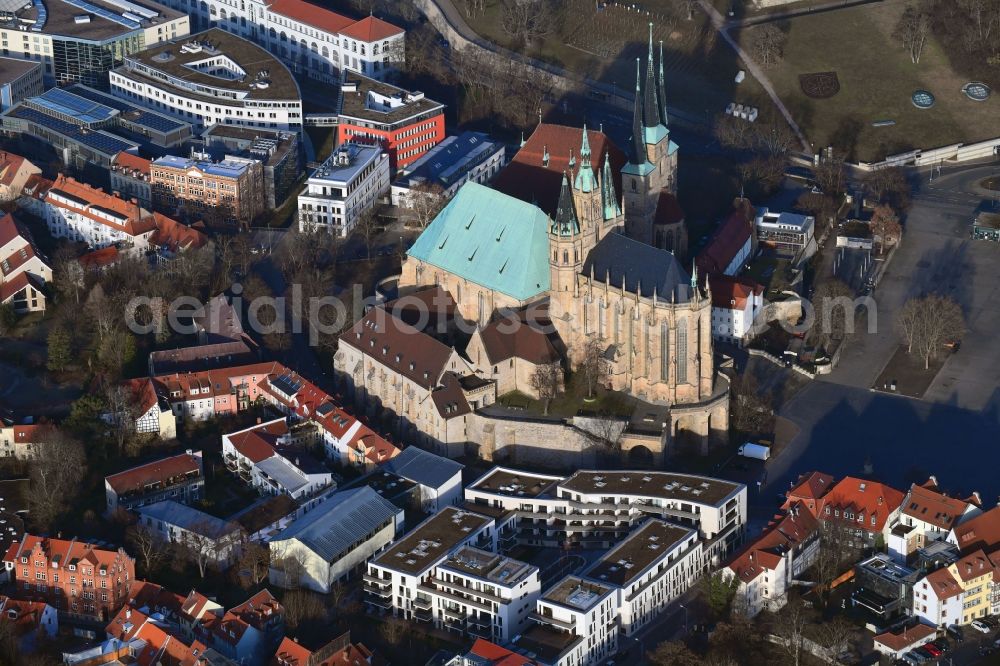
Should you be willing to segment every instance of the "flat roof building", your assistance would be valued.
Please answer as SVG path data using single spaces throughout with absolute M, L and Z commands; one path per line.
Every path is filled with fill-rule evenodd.
M 402 169 L 392 185 L 392 203 L 397 206 L 414 207 L 412 197 L 424 190 L 440 190 L 439 195 L 446 199 L 451 198 L 463 184 L 470 181 L 482 184 L 488 183 L 504 166 L 505 148 L 502 142 L 494 140 L 486 133 L 467 131 L 459 135 L 448 137 Z
M 110 90 L 113 95 L 145 107 L 158 110 L 191 123 L 200 129 L 219 124 L 276 130 L 300 131 L 302 126 L 302 101 L 298 85 L 285 65 L 259 46 L 214 27 L 198 34 L 165 42 L 126 57 L 123 65 L 110 72 Z
M 43 74 L 43 68 L 40 62 L 7 57 L 0 57 L 0 111 L 6 111 L 18 103 L 29 97 L 40 95 L 44 91 Z
M 106 80 L 106 73 L 123 62 L 123 58 L 161 41 L 186 36 L 191 26 L 186 11 L 178 11 L 148 0 L 31 0 L 19 3 L 9 3 L 0 17 L 0 33 L 4 46 L 4 53 L 42 63 L 45 81 L 60 84 L 75 82 L 101 86 Z
M 785 212 L 774 212 L 765 207 L 758 209 L 755 224 L 758 242 L 763 245 L 779 251 L 797 252 L 805 247 L 813 239 L 815 223 L 815 217 Z
M 379 198 L 389 190 L 389 158 L 379 146 L 374 146 L 348 143 L 338 147 L 308 178 L 306 188 L 298 197 L 299 229 L 321 231 L 343 238 L 351 234 L 363 212 L 374 206 Z
M 202 137 L 206 142 L 205 151 L 213 155 L 213 159 L 223 159 L 230 156 L 260 160 L 263 165 L 264 184 L 266 192 L 266 209 L 274 209 L 282 205 L 290 194 L 301 173 L 301 158 L 299 137 L 296 133 L 247 128 L 229 125 L 214 125 L 203 132 Z
M 337 145 L 352 141 L 380 145 L 389 155 L 392 170 L 407 166 L 444 139 L 444 105 L 428 98 L 422 92 L 406 90 L 362 75 L 354 71 L 345 70 L 337 103 Z

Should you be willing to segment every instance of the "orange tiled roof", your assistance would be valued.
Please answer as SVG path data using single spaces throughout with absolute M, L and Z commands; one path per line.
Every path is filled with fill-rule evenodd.
M 937 598 L 943 600 L 957 596 L 963 592 L 963 588 L 954 577 L 948 568 L 941 568 L 925 576 L 925 580 Z
M 768 527 L 767 531 L 732 560 L 728 566 L 742 582 L 750 582 L 767 570 L 776 569 L 785 553 L 801 544 L 816 532 L 818 524 L 814 516 L 796 503 L 779 521 Z
M 273 666 L 309 666 L 309 661 L 312 656 L 312 652 L 290 638 L 286 637 L 283 639 L 270 663 Z
M 903 502 L 904 496 L 902 492 L 882 483 L 851 477 L 846 477 L 831 488 L 820 500 L 820 518 L 830 521 L 837 520 L 847 521 L 869 532 L 880 532 L 884 529 L 889 515 L 897 510 Z M 852 520 L 843 517 L 845 510 L 855 516 Z M 825 513 L 829 507 L 830 513 Z
M 713 307 L 726 309 L 745 310 L 747 299 L 763 293 L 763 287 L 747 278 L 732 277 L 722 274 L 714 274 L 709 276 L 708 281 L 711 291 Z
M 964 556 L 954 563 L 955 570 L 964 583 L 976 578 L 990 574 L 994 571 L 994 566 L 983 550 L 977 550 Z
M 916 626 L 907 628 L 897 633 L 891 632 L 886 632 L 875 636 L 874 640 L 884 645 L 897 652 L 901 651 L 936 634 L 936 628 L 923 624 L 917 624 Z
M 376 17 L 372 16 L 368 16 L 348 26 L 339 32 L 343 35 L 360 41 L 369 42 L 373 42 L 385 39 L 403 33 L 403 29 Z
M 134 169 L 148 176 L 150 172 L 151 161 L 145 158 L 123 151 L 116 155 L 112 162 L 113 165 L 125 168 Z
M 200 231 L 190 226 L 183 224 L 157 212 L 153 216 L 156 229 L 148 242 L 154 245 L 167 247 L 173 252 L 190 249 L 196 249 L 204 246 L 208 242 L 208 237 Z
M 171 478 L 190 473 L 200 473 L 201 458 L 190 454 L 184 453 L 148 463 L 105 477 L 106 482 L 119 494 L 139 490 L 147 484 L 155 482 L 165 482 Z
M 1000 505 L 953 528 L 960 551 L 965 552 L 980 548 L 992 553 L 1000 547 Z
M 937 490 L 936 485 L 929 483 L 921 485 L 913 484 L 902 508 L 902 513 L 945 530 L 950 530 L 969 508 L 969 503 L 960 499 L 949 497 Z
M 269 6 L 270 11 L 328 32 L 337 33 L 354 23 L 354 19 L 350 18 L 303 0 L 274 0 Z
M 25 161 L 25 158 L 19 155 L 5 151 L 0 152 L 0 184 L 7 186 L 11 185 L 18 170 Z
M 46 201 L 53 205 L 73 211 L 103 225 L 111 225 L 108 221 L 93 213 L 94 207 L 112 213 L 126 219 L 122 227 L 130 236 L 137 236 L 155 230 L 154 217 L 134 203 L 80 182 L 71 177 L 60 174 L 47 194 Z M 53 195 L 59 195 L 82 203 L 55 202 Z

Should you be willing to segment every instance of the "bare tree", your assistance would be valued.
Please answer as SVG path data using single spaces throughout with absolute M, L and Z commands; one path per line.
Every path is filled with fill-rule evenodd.
M 915 5 L 908 5 L 895 26 L 894 36 L 901 41 L 911 58 L 912 64 L 918 64 L 930 33 L 931 25 L 929 16 Z
M 878 242 L 879 250 L 879 254 L 884 254 L 887 247 L 894 245 L 901 239 L 902 232 L 902 228 L 898 217 L 889 205 L 881 204 L 874 209 L 871 221 L 871 228 L 873 236 Z
M 28 495 L 29 518 L 34 527 L 41 531 L 47 531 L 58 517 L 75 502 L 86 470 L 86 457 L 82 445 L 63 431 L 49 426 L 38 432 L 32 453 L 32 462 L 29 475 L 32 492 Z
M 804 602 L 797 597 L 792 597 L 779 614 L 780 621 L 775 626 L 775 633 L 781 640 L 780 645 L 790 658 L 794 666 L 800 666 L 804 649 L 805 639 L 804 631 L 808 622 L 808 613 Z
M 214 525 L 209 520 L 199 521 L 182 531 L 178 546 L 179 555 L 196 565 L 199 571 L 199 575 L 204 578 L 207 570 L 221 565 L 226 557 L 237 547 L 242 537 L 242 530 L 237 529 L 220 533 Z
M 438 183 L 419 183 L 410 188 L 408 200 L 410 212 L 410 217 L 420 229 L 426 228 L 429 223 L 435 219 L 446 203 L 444 190 Z
M 140 522 L 130 526 L 126 529 L 125 539 L 126 543 L 135 554 L 144 574 L 147 578 L 153 575 L 162 563 L 167 553 L 162 540 L 147 526 Z
M 360 213 L 353 231 L 362 238 L 366 248 L 366 256 L 369 261 L 372 257 L 372 247 L 376 236 L 380 229 L 377 213 L 375 207 L 369 207 Z
M 685 10 L 686 16 L 686 20 L 691 21 L 694 19 L 694 14 L 698 6 L 698 0 L 680 0 L 681 6 Z
M 714 136 L 723 146 L 739 150 L 748 150 L 754 143 L 754 133 L 752 124 L 741 118 L 725 114 L 718 114 L 714 123 Z
M 530 385 L 537 395 L 539 399 L 543 401 L 543 413 L 547 415 L 552 400 L 557 396 L 562 383 L 562 369 L 559 363 L 553 363 L 538 365 L 530 378 Z
M 577 370 L 584 379 L 587 387 L 587 398 L 593 397 L 596 388 L 606 382 L 609 372 L 608 364 L 604 356 L 604 348 L 600 340 L 595 337 L 587 337 L 581 346 Z
M 285 621 L 288 628 L 293 631 L 301 631 L 304 624 L 312 622 L 317 623 L 324 622 L 327 618 L 327 606 L 322 597 L 316 593 L 306 590 L 296 589 L 285 593 L 282 603 L 285 609 Z
M 408 631 L 408 625 L 400 619 L 393 617 L 386 617 L 383 621 L 379 631 L 382 636 L 389 644 L 394 646 L 399 644 Z
M 965 322 L 961 307 L 953 300 L 948 297 L 936 294 L 930 294 L 916 300 L 915 305 L 909 307 L 909 301 L 903 311 L 908 313 L 908 307 L 915 308 L 915 318 L 912 320 L 912 333 L 906 336 L 910 341 L 910 349 L 914 348 L 924 361 L 925 369 L 929 369 L 930 362 L 935 359 L 947 343 L 957 342 L 965 334 Z M 901 326 L 911 322 L 908 318 L 900 321 Z
M 844 193 L 845 188 L 845 161 L 843 157 L 832 155 L 821 159 L 814 169 L 817 184 L 824 194 L 834 196 Z
M 778 63 L 781 59 L 786 37 L 783 31 L 771 22 L 752 28 L 751 34 L 752 38 L 752 48 L 755 58 L 763 68 L 769 68 Z
M 773 394 L 769 391 L 763 391 L 754 375 L 746 373 L 735 375 L 731 383 L 730 398 L 731 421 L 734 428 L 743 433 L 754 435 L 773 433 L 775 420 Z
M 252 587 L 259 584 L 268 577 L 270 562 L 270 552 L 268 547 L 256 542 L 249 541 L 243 545 L 241 555 L 236 565 L 240 582 L 246 587 Z
M 137 448 L 138 441 L 136 423 L 140 410 L 138 398 L 130 386 L 117 383 L 107 382 L 104 387 L 103 395 L 107 409 L 104 420 L 110 427 L 112 436 L 116 444 L 118 455 L 132 456 L 138 453 Z
M 552 4 L 551 0 L 502 0 L 500 13 L 502 30 L 519 45 L 527 45 L 550 33 L 554 24 L 554 18 L 551 10 Z
M 851 639 L 857 631 L 853 625 L 841 615 L 837 615 L 829 620 L 825 621 L 817 627 L 819 644 L 827 649 L 830 657 L 835 659 L 850 646 Z
M 912 353 L 915 342 L 918 336 L 918 328 L 922 316 L 921 312 L 922 306 L 919 299 L 910 299 L 903 306 L 897 316 L 896 325 L 903 337 L 907 347 L 907 353 Z

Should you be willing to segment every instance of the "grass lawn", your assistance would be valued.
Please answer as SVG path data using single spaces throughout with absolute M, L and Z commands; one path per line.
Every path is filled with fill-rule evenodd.
M 1000 104 L 995 95 L 985 102 L 972 102 L 960 91 L 967 79 L 954 73 L 943 50 L 933 38 L 929 40 L 919 64 L 913 64 L 901 44 L 891 36 L 906 2 L 883 2 L 811 16 L 797 17 L 784 24 L 788 37 L 782 61 L 768 72 L 776 89 L 817 150 L 831 144 L 852 159 L 871 161 L 914 148 L 932 148 L 958 142 L 972 142 L 993 137 L 1000 133 Z M 836 70 L 841 90 L 830 99 L 811 100 L 800 90 L 799 75 Z M 932 109 L 919 110 L 911 102 L 911 94 L 917 89 L 929 90 L 937 100 Z M 749 49 L 755 28 L 749 28 L 740 35 L 741 43 Z M 895 126 L 875 128 L 872 121 L 895 120 Z
M 586 387 L 577 379 L 578 374 L 570 377 L 566 390 L 550 402 L 548 416 L 568 418 L 575 416 L 582 411 L 597 414 L 608 414 L 629 418 L 635 409 L 635 400 L 621 393 L 599 389 L 592 400 L 586 398 Z M 543 401 L 535 400 L 520 392 L 513 391 L 498 398 L 498 402 L 505 406 L 522 411 L 528 415 L 541 416 L 545 413 Z
M 937 358 L 931 360 L 929 369 L 925 370 L 922 358 L 917 353 L 907 353 L 905 346 L 900 346 L 878 377 L 872 387 L 874 390 L 905 395 L 910 397 L 921 398 L 928 388 L 948 358 L 948 353 L 940 353 Z M 889 386 L 894 383 L 897 385 L 895 391 Z
M 752 103 L 763 108 L 769 101 L 756 81 L 749 77 L 737 87 L 733 79 L 741 67 L 731 49 L 721 42 L 702 11 L 695 11 L 692 21 L 687 21 L 682 11 L 676 18 L 665 18 L 670 10 L 679 11 L 676 0 L 650 0 L 641 6 L 650 13 L 632 11 L 612 4 L 599 11 L 592 0 L 570 0 L 560 4 L 552 21 L 552 34 L 519 50 L 502 28 L 500 0 L 487 0 L 486 12 L 472 16 L 465 14 L 463 3 L 456 3 L 468 24 L 486 39 L 536 58 L 557 64 L 576 74 L 601 81 L 631 92 L 635 84 L 635 58 L 641 57 L 645 66 L 649 21 L 654 22 L 654 43 L 663 39 L 667 96 L 671 105 L 709 118 L 721 112 L 729 101 Z

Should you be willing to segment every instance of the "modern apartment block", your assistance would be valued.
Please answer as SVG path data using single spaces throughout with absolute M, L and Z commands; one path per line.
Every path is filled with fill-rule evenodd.
M 300 132 L 302 125 L 302 101 L 298 84 L 284 65 L 259 46 L 216 28 L 195 35 L 162 43 L 126 57 L 123 65 L 110 71 L 110 91 L 115 96 L 187 121 L 201 129 L 217 124 Z
M 444 105 L 428 98 L 422 92 L 406 90 L 359 74 L 353 71 L 344 71 L 337 106 L 338 123 L 337 132 L 338 145 L 348 142 L 368 143 L 381 146 L 389 155 L 391 167 L 394 171 L 413 162 L 445 138 Z
M 531 617 L 537 623 L 512 641 L 512 645 L 520 654 L 531 654 L 538 664 L 548 666 L 590 666 L 602 663 L 617 653 L 620 633 L 618 618 L 618 590 L 614 586 L 574 576 L 567 576 L 544 593 L 537 602 L 536 611 Z
M 102 549 L 81 541 L 58 539 L 26 534 L 9 547 L 4 557 L 4 565 L 10 579 L 16 586 L 18 597 L 26 599 L 44 601 L 58 610 L 61 616 L 106 623 L 126 603 L 130 585 L 135 578 L 134 560 L 122 549 L 115 551 Z
M 501 643 L 507 642 L 530 625 L 529 617 L 534 611 L 540 592 L 539 569 L 534 566 L 496 553 L 466 545 L 457 549 L 434 569 L 429 579 L 418 590 L 418 594 L 414 602 L 416 618 L 422 620 L 430 619 L 436 627 L 472 637 L 478 637 Z
M 759 244 L 783 252 L 794 253 L 801 250 L 812 241 L 815 229 L 815 217 L 783 212 L 774 212 L 764 207 L 759 209 L 755 221 L 756 232 Z
M 348 143 L 338 147 L 308 179 L 306 188 L 298 197 L 299 229 L 321 231 L 343 238 L 351 233 L 362 213 L 375 205 L 376 201 L 390 189 L 389 158 L 380 147 Z
M 334 12 L 325 7 L 302 0 L 252 0 L 238 3 L 233 0 L 206 0 L 189 4 L 188 0 L 165 0 L 164 4 L 190 14 L 195 29 L 200 30 L 216 27 L 249 40 L 266 49 L 297 74 L 328 83 L 337 83 L 342 69 L 352 69 L 376 78 L 382 78 L 404 60 L 404 29 L 370 15 L 358 20 Z
M 435 592 L 432 582 L 436 568 L 461 547 L 468 545 L 491 552 L 497 549 L 492 519 L 479 514 L 448 506 L 421 523 L 380 555 L 369 561 L 364 580 L 365 602 L 373 609 L 412 620 L 431 621 L 434 615 L 431 594 Z M 472 595 L 468 600 L 457 596 L 450 600 L 448 607 L 469 615 L 483 604 Z
M 619 544 L 602 557 L 586 574 L 586 578 L 616 587 L 618 614 L 621 630 L 626 636 L 631 635 L 649 623 L 671 603 L 694 585 L 704 570 L 702 545 L 695 530 L 679 527 L 657 519 L 649 519 Z
M 99 85 L 106 81 L 106 73 L 122 63 L 123 57 L 133 54 L 161 41 L 183 37 L 189 33 L 190 25 L 186 9 L 178 11 L 148 0 L 132 1 L 83 0 L 71 2 L 59 0 L 33 0 L 22 3 L 7 3 L 0 21 L 0 42 L 3 56 L 37 61 L 43 65 L 47 82 L 61 84 L 76 82 Z
M 466 501 L 472 507 L 480 505 L 517 512 L 516 540 L 522 544 L 559 547 L 569 544 L 584 548 L 609 548 L 620 542 L 637 525 L 650 517 L 660 518 L 674 524 L 696 530 L 703 544 L 705 566 L 717 564 L 733 550 L 743 538 L 747 512 L 747 489 L 743 484 L 700 476 L 651 471 L 579 471 L 569 477 L 536 474 L 510 468 L 496 467 L 464 489 Z
M 0 111 L 5 111 L 26 98 L 39 95 L 44 91 L 43 76 L 43 65 L 39 62 L 8 57 L 0 57 Z
M 113 474 L 105 477 L 106 509 L 109 515 L 119 509 L 132 510 L 142 506 L 166 500 L 172 500 L 184 503 L 192 503 L 201 499 L 204 488 L 204 475 L 202 451 L 189 451 L 185 453 L 154 461 Z
M 150 166 L 150 183 L 154 206 L 181 219 L 203 219 L 211 226 L 248 225 L 265 211 L 265 193 L 262 162 L 256 159 L 230 156 L 219 162 L 213 162 L 204 154 L 195 154 L 190 158 L 167 156 L 154 160 Z

